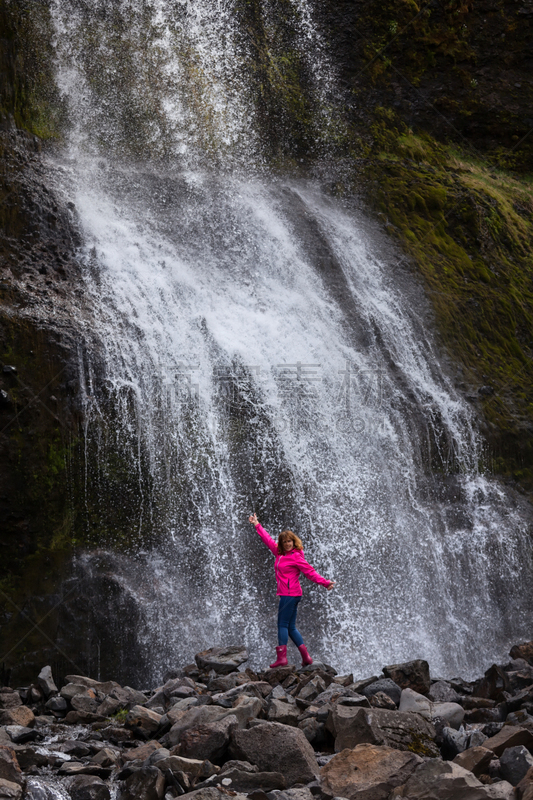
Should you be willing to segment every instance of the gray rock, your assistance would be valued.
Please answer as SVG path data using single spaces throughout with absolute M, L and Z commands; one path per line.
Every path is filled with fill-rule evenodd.
M 359 744 L 366 743 L 389 746 L 401 750 L 408 750 L 423 747 L 425 755 L 440 755 L 434 741 L 436 734 L 434 726 L 418 714 L 380 709 L 350 708 L 336 704 L 328 717 L 327 728 L 335 737 L 335 751 L 339 752 L 346 748 L 353 748 Z
M 509 783 L 504 780 L 491 785 L 485 786 L 485 790 L 487 798 L 491 798 L 493 800 L 516 800 L 516 795 L 514 787 Z
M 437 759 L 429 759 L 418 766 L 402 788 L 394 791 L 391 797 L 404 797 L 410 800 L 486 800 L 487 796 L 484 785 L 470 772 L 452 762 L 448 762 Z
M 24 800 L 58 800 L 57 792 L 55 791 L 54 787 L 39 778 L 29 777 L 26 782 L 24 793 Z
M 68 683 L 60 689 L 60 694 L 65 700 L 70 701 L 75 695 L 84 694 L 87 688 L 85 685 L 77 683 Z
M 462 706 L 457 703 L 445 702 L 432 703 L 431 710 L 431 718 L 434 720 L 439 719 L 446 723 L 447 726 L 458 730 L 462 724 L 465 716 L 465 712 Z
M 400 712 L 410 712 L 419 714 L 428 720 L 432 718 L 432 703 L 423 695 L 409 688 L 402 690 L 399 708 Z
M 10 691 L 4 688 L 0 693 L 0 709 L 10 709 L 18 707 L 23 704 L 20 696 L 17 692 L 12 690 Z
M 206 671 L 213 670 L 218 674 L 226 674 L 235 671 L 244 663 L 248 660 L 249 656 L 245 646 L 229 646 L 227 647 L 216 647 L 210 648 L 195 655 L 195 659 L 199 669 Z
M 165 784 L 165 779 L 161 771 L 156 766 L 143 767 L 135 772 L 127 778 L 119 795 L 119 800 L 159 800 L 163 797 Z
M 220 773 L 221 775 L 226 771 L 233 769 L 239 770 L 240 771 L 251 772 L 255 773 L 259 772 L 259 768 L 249 762 L 235 759 L 231 759 L 224 764 L 220 769 Z
M 51 711 L 60 715 L 64 715 L 68 708 L 66 700 L 60 696 L 53 696 L 45 703 L 45 707 Z
M 445 702 L 460 703 L 460 696 L 447 681 L 439 680 L 432 684 L 427 696 L 432 702 Z
M 443 754 L 445 758 L 453 758 L 467 749 L 469 742 L 469 736 L 462 727 L 458 730 L 448 727 L 444 727 L 441 733 L 443 744 Z
M 257 765 L 261 771 L 270 772 L 281 772 L 289 787 L 296 783 L 307 783 L 313 780 L 318 774 L 318 768 L 313 749 L 300 729 L 271 722 L 265 722 L 246 730 L 236 730 L 233 734 L 230 751 L 235 758 L 245 760 Z
M 500 768 L 502 777 L 515 787 L 524 777 L 528 771 L 533 765 L 533 757 L 524 745 L 510 747 L 505 750 L 500 757 Z
M 275 699 L 270 702 L 267 716 L 269 721 L 276 722 L 287 725 L 297 726 L 300 713 L 299 709 L 296 706 L 284 701 L 280 699 Z
M 78 694 L 71 698 L 70 702 L 73 709 L 83 714 L 89 713 L 90 714 L 96 714 L 100 703 L 92 690 L 85 690 L 85 692 Z M 66 702 L 64 698 L 62 702 Z
M 297 693 L 298 697 L 303 700 L 311 701 L 326 690 L 326 685 L 324 680 L 318 675 L 307 682 Z
M 478 730 L 473 730 L 470 734 L 468 738 L 468 748 L 470 748 L 482 746 L 485 741 L 488 737 L 480 730 L 476 729 Z
M 280 790 L 286 788 L 286 782 L 284 776 L 279 772 L 251 772 L 235 769 L 230 769 L 220 773 L 216 781 L 226 788 L 234 791 L 243 792 L 251 792 L 260 788 L 265 792 L 273 790 Z
M 22 796 L 22 788 L 19 784 L 0 778 L 0 798 L 3 800 L 19 800 Z
M 4 730 L 7 732 L 12 742 L 16 744 L 22 744 L 42 738 L 36 729 L 17 725 L 13 725 L 11 726 L 6 726 Z
M 325 726 L 324 723 L 319 723 L 317 719 L 312 717 L 309 717 L 299 722 L 298 727 L 304 734 L 307 740 L 312 744 L 320 742 L 324 737 Z
M 122 708 L 131 710 L 135 705 L 142 705 L 147 702 L 148 698 L 143 693 L 128 686 L 122 687 L 118 686 L 109 691 L 109 696 L 119 701 Z
M 190 728 L 184 731 L 179 739 L 180 749 L 180 755 L 186 758 L 211 761 L 221 759 L 225 753 L 232 733 L 238 726 L 238 720 L 234 715 L 230 715 L 213 723 L 201 724 L 195 728 Z
M 79 775 L 73 779 L 69 786 L 69 793 L 72 800 L 110 800 L 110 791 L 107 785 L 99 778 L 95 776 L 83 775 Z
M 137 705 L 132 708 L 128 714 L 125 721 L 125 725 L 129 727 L 138 727 L 149 732 L 155 732 L 159 727 L 162 716 L 154 711 Z M 73 701 L 78 698 L 74 698 Z
M 380 692 L 382 692 L 388 695 L 398 707 L 400 703 L 401 695 L 402 691 L 399 685 L 389 678 L 384 678 L 373 682 L 365 687 L 361 688 L 361 693 L 368 698 Z
M 409 688 L 421 694 L 426 695 L 429 691 L 431 686 L 430 681 L 429 665 L 427 661 L 421 659 L 403 663 L 387 666 L 383 668 L 383 673 L 386 677 L 391 679 L 402 689 Z
M 49 696 L 58 692 L 58 690 L 53 679 L 51 667 L 46 665 L 41 671 L 37 679 L 37 682 L 44 694 L 44 696 L 48 698 Z

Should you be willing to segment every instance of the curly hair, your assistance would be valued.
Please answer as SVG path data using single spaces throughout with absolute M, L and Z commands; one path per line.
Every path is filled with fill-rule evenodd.
M 303 546 L 302 542 L 299 537 L 290 530 L 287 529 L 281 532 L 278 538 L 278 546 L 277 550 L 278 554 L 282 555 L 286 552 L 283 548 L 283 542 L 291 539 L 294 545 L 294 549 L 301 551 L 303 550 Z

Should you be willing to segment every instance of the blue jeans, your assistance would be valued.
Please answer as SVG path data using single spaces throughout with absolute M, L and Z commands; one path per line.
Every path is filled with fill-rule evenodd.
M 298 606 L 302 596 L 280 596 L 279 600 L 278 617 L 278 645 L 287 645 L 289 636 L 297 647 L 300 647 L 304 642 L 303 638 L 296 627 L 296 621 Z

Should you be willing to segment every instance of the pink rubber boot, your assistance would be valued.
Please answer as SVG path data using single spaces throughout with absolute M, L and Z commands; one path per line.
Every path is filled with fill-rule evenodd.
M 313 664 L 313 660 L 310 656 L 304 643 L 298 647 L 302 657 L 302 666 L 305 666 Z
M 286 652 L 287 654 L 287 645 L 283 646 L 277 646 L 276 651 L 277 657 L 275 662 L 269 666 L 270 668 L 274 668 L 288 665 L 287 657 Z

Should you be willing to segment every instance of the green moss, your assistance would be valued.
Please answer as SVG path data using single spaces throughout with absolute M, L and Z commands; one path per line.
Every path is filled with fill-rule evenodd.
M 427 135 L 416 135 L 390 110 L 377 108 L 372 130 L 374 139 L 370 158 L 365 167 L 372 205 L 394 226 L 391 230 L 421 272 L 434 307 L 440 337 L 454 359 L 464 366 L 466 383 L 476 391 L 486 384 L 494 388 L 494 394 L 478 395 L 480 408 L 485 420 L 485 431 L 492 447 L 494 468 L 507 475 L 519 475 L 523 485 L 533 489 L 533 465 L 530 433 L 533 427 L 533 208 L 531 181 L 500 170 L 496 173 L 490 163 L 444 146 Z

